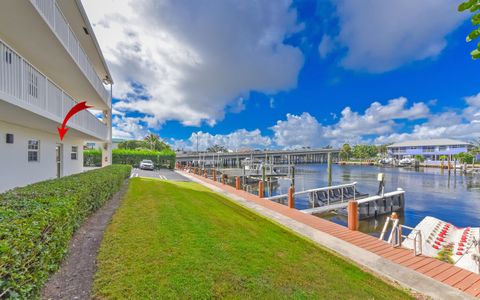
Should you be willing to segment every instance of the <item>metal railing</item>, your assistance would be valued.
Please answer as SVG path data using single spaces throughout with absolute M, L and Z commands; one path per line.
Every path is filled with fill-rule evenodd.
M 343 188 L 353 187 L 353 200 L 355 200 L 355 191 L 356 193 L 355 187 L 357 183 L 358 182 L 354 182 L 352 183 L 344 184 L 340 185 L 324 187 L 295 192 L 293 196 L 298 196 L 323 191 L 327 191 L 339 189 L 341 190 L 341 200 L 343 203 L 344 197 Z M 283 195 L 279 195 L 266 198 L 264 199 L 271 200 L 277 200 L 288 197 L 288 194 L 281 194 Z M 330 203 L 330 193 L 327 193 L 328 199 L 328 203 Z
M 392 247 L 400 247 L 404 239 L 413 239 L 413 253 L 415 257 L 423 253 L 422 246 L 423 241 L 422 240 L 422 235 L 421 231 L 416 229 L 399 223 L 399 219 L 392 219 L 391 217 L 387 217 L 384 226 L 380 235 L 379 240 L 383 240 L 387 230 L 390 223 L 392 223 L 391 231 L 389 237 L 387 241 Z M 402 234 L 404 228 L 411 231 L 411 234 L 407 235 Z M 413 234 L 413 238 L 409 237 Z
M 107 105 L 109 107 L 111 107 L 111 99 L 110 94 L 105 87 L 95 71 L 80 43 L 70 26 L 55 0 L 30 0 L 31 2 L 48 24 L 61 42 L 67 51 L 83 72 L 86 77 L 97 92 Z
M 47 77 L 30 64 L 30 63 L 0 40 L 0 94 L 3 93 L 14 99 L 14 104 L 21 104 L 22 107 L 35 111 L 39 109 L 42 115 L 57 122 L 61 122 L 70 109 L 76 104 L 76 101 Z M 103 140 L 107 138 L 108 131 L 107 126 L 88 111 L 82 111 L 71 118 L 68 124 L 79 130 Z

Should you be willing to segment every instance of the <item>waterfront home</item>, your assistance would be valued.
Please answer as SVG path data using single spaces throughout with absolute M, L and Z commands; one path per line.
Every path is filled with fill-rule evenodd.
M 0 188 L 0 192 L 17 186 L 21 186 L 39 181 L 77 173 L 83 171 L 83 145 L 88 141 L 93 141 L 101 144 L 103 165 L 111 164 L 111 89 L 113 82 L 91 26 L 80 0 L 63 1 L 49 0 L 36 1 L 24 0 L 0 1 Z M 101 114 L 101 120 L 87 110 L 82 111 L 69 120 L 66 126 L 69 130 L 62 142 L 57 131 L 69 110 L 78 103 L 84 100 Z
M 420 140 L 408 141 L 397 143 L 387 146 L 389 156 L 397 159 L 401 159 L 418 155 L 422 155 L 426 160 L 437 161 L 441 160 L 441 157 L 445 156 L 449 159 L 452 159 L 455 154 L 466 152 L 473 146 L 470 143 L 462 141 L 450 139 L 428 139 L 426 140 Z

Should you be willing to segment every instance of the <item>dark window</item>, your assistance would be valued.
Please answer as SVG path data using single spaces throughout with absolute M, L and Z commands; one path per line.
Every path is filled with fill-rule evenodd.
M 28 161 L 31 162 L 38 162 L 39 160 L 39 140 L 29 140 L 28 143 Z
M 71 155 L 71 160 L 77 160 L 78 158 L 78 146 L 72 146 Z

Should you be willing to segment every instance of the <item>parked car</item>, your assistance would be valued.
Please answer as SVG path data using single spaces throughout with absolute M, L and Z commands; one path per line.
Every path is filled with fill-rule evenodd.
M 140 169 L 145 170 L 154 170 L 154 163 L 150 160 L 142 160 L 139 165 Z

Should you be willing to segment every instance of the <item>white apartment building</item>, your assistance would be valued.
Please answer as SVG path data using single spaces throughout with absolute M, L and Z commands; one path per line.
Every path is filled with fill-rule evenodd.
M 103 153 L 102 162 L 104 166 L 111 163 L 111 90 L 113 81 L 89 21 L 80 0 L 0 0 L 0 192 L 19 186 L 81 172 L 83 171 L 83 146 L 86 141 L 92 141 L 102 145 Z M 66 127 L 70 128 L 63 141 L 60 140 L 57 129 L 61 124 L 68 111 L 77 103 L 83 101 L 102 112 L 102 121 L 86 109 L 82 111 L 69 120 Z

